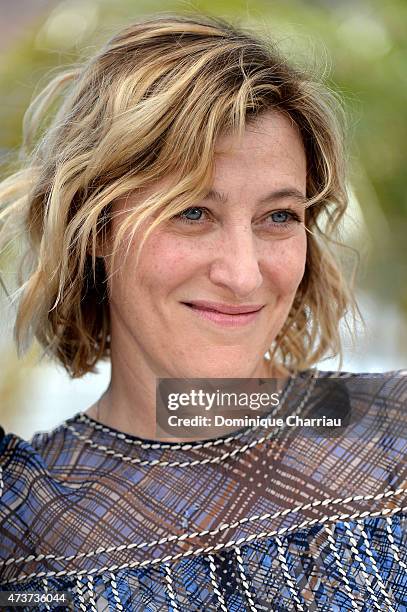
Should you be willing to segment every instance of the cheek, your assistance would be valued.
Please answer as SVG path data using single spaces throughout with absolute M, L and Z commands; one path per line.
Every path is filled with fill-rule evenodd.
M 199 250 L 196 245 L 196 240 L 186 240 L 164 232 L 153 234 L 146 244 L 141 256 L 139 269 L 136 273 L 137 283 L 141 291 L 148 291 L 156 293 L 167 294 L 192 277 L 199 271 L 201 258 Z
M 277 241 L 268 245 L 267 254 L 264 259 L 265 265 L 265 273 L 273 287 L 281 294 L 291 295 L 295 293 L 304 275 L 307 247 L 307 239 L 305 234 L 285 240 Z
M 211 242 L 197 246 L 197 237 L 182 237 L 164 231 L 153 233 L 147 241 L 140 256 L 138 269 L 131 263 L 136 260 L 136 249 L 131 249 L 118 283 L 120 288 L 116 295 L 126 293 L 127 300 L 133 301 L 139 297 L 146 306 L 148 301 L 155 303 L 154 296 L 167 295 L 188 281 L 196 279 L 202 274 L 202 270 L 217 250 Z M 303 276 L 305 267 L 307 244 L 305 231 L 304 234 L 285 240 L 263 243 L 258 257 L 264 283 L 280 294 L 291 295 L 297 290 Z

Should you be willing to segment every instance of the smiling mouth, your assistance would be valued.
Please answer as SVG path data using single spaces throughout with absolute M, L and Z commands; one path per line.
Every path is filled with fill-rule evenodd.
M 256 320 L 264 305 L 247 305 L 239 306 L 219 304 L 213 304 L 209 302 L 181 302 L 192 312 L 198 316 L 221 326 L 234 327 L 238 327 L 249 324 Z
M 240 314 L 247 314 L 259 311 L 263 308 L 264 304 L 231 305 L 227 304 L 214 302 L 202 300 L 196 300 L 192 302 L 182 302 L 186 305 L 192 308 L 209 311 L 219 312 L 223 314 L 235 315 Z

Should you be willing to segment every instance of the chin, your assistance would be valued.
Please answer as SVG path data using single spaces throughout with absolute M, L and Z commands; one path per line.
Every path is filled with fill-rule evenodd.
M 205 364 L 201 362 L 194 367 L 190 362 L 186 367 L 185 372 L 188 372 L 182 376 L 184 377 L 191 378 L 250 378 L 255 369 L 256 365 L 243 364 L 243 359 L 235 363 L 227 363 L 224 361 L 218 361 L 220 362 L 213 361 L 210 363 Z

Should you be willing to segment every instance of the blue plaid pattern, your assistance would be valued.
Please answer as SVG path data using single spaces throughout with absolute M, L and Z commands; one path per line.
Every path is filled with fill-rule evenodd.
M 235 612 L 310 610 L 315 611 L 407 611 L 407 494 L 406 437 L 407 377 L 403 371 L 377 375 L 322 372 L 318 377 L 343 386 L 352 419 L 340 435 L 292 435 L 288 432 L 273 436 L 263 427 L 247 429 L 214 441 L 186 444 L 155 443 L 119 432 L 79 413 L 50 432 L 39 432 L 28 442 L 9 432 L 0 442 L 0 591 L 53 593 L 67 590 L 73 598 L 73 607 L 43 603 L 34 609 L 47 610 L 204 611 L 217 610 Z M 312 388 L 313 372 L 304 372 L 291 382 L 283 409 L 292 415 L 309 388 L 309 401 L 302 407 L 301 416 L 308 416 L 330 401 L 316 385 Z

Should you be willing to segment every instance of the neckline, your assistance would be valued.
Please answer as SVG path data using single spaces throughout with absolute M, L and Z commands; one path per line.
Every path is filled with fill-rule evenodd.
M 109 425 L 105 425 L 87 414 L 83 411 L 80 411 L 70 420 L 72 424 L 74 422 L 84 423 L 90 426 L 95 430 L 104 432 L 115 438 L 144 449 L 158 449 L 185 450 L 206 448 L 228 443 L 241 438 L 245 435 L 262 428 L 262 425 L 253 425 L 241 428 L 233 433 L 206 439 L 180 442 L 176 442 L 162 441 L 145 438 L 121 431 Z M 312 378 L 318 375 L 318 370 L 311 369 L 302 371 L 290 376 L 286 382 L 282 390 L 282 395 L 285 402 L 290 391 L 296 380 L 308 374 Z
M 229 440 L 237 439 L 254 429 L 253 426 L 240 429 L 230 434 L 207 439 L 179 442 L 162 441 L 145 438 L 121 431 L 108 425 L 103 424 L 92 417 L 81 411 L 74 416 L 72 420 L 75 422 L 87 423 L 95 429 L 109 434 L 113 437 L 133 444 L 143 448 L 160 449 L 174 449 L 172 450 L 182 449 L 187 450 L 191 448 L 200 448 L 210 446 L 214 446 L 225 443 Z

